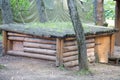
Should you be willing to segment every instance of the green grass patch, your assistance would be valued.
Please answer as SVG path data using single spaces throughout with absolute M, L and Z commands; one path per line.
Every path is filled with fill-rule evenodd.
M 5 66 L 0 64 L 0 69 L 4 69 L 5 67 Z
M 0 34 L 0 41 L 2 41 L 2 34 Z
M 41 28 L 50 30 L 54 30 L 58 32 L 62 32 L 68 30 L 74 30 L 74 28 L 71 22 L 47 22 L 45 23 L 31 23 L 26 25 L 25 27 L 26 29 L 33 28 Z M 91 30 L 86 26 L 88 25 L 83 24 L 83 28 L 87 31 Z
M 66 70 L 64 66 L 65 65 L 62 65 L 58 67 L 60 70 Z

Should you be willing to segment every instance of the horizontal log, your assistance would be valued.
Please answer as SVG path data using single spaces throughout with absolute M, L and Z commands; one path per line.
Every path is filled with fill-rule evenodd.
M 36 43 L 49 44 L 56 44 L 56 41 L 43 39 L 31 38 L 25 38 L 24 40 L 27 42 L 32 42 Z
M 87 55 L 88 57 L 93 56 L 95 56 L 95 52 L 88 52 Z
M 52 50 L 44 49 L 30 48 L 26 48 L 25 46 L 24 51 L 27 52 L 36 53 L 48 55 L 52 55 L 55 56 L 56 55 L 56 51 Z
M 64 44 L 64 46 L 72 46 L 77 45 L 77 41 L 66 41 Z
M 76 38 L 74 37 L 70 37 L 72 38 L 65 38 L 65 41 L 69 41 L 76 40 Z
M 75 40 L 71 40 L 73 41 L 65 41 L 65 42 L 64 46 L 70 46 L 77 45 L 77 41 Z M 93 38 L 91 39 L 87 39 L 85 42 L 86 44 L 91 43 L 95 43 L 95 39 Z
M 35 48 L 39 48 L 46 49 L 55 50 L 56 49 L 56 45 L 49 44 L 45 44 L 33 43 L 29 42 L 25 42 L 22 44 L 26 47 Z
M 66 67 L 71 67 L 78 66 L 78 60 L 73 61 L 65 62 L 64 65 Z
M 78 51 L 71 51 L 73 52 L 69 52 L 63 53 L 63 57 L 68 57 L 73 56 L 78 54 Z M 95 54 L 94 50 L 92 49 L 87 51 L 87 56 L 89 57 L 90 56 L 94 56 Z
M 63 61 L 66 62 L 71 61 L 78 60 L 78 55 L 73 55 L 75 56 L 65 57 L 64 56 Z
M 79 54 L 78 53 L 78 51 L 73 51 L 69 52 L 63 53 L 63 57 L 67 57 L 75 55 Z
M 70 46 L 64 47 L 64 52 L 75 51 L 78 49 L 77 45 L 73 46 Z M 90 43 L 92 44 L 86 44 L 87 49 L 90 49 L 95 47 L 95 43 Z
M 90 48 L 94 48 L 95 47 L 95 43 L 89 43 L 87 44 L 86 45 L 87 49 Z
M 76 51 L 77 50 L 77 46 L 67 46 L 69 47 L 64 47 L 64 51 L 63 49 L 64 52 Z
M 91 39 L 86 39 L 86 41 L 84 42 L 89 43 L 94 43 L 95 41 L 95 39 L 93 38 L 89 38 Z
M 11 40 L 23 41 L 24 39 L 24 37 L 19 37 L 9 36 L 8 39 Z
M 87 53 L 95 52 L 95 49 L 93 48 L 89 48 L 88 50 L 87 48 Z
M 29 37 L 31 36 L 23 34 L 15 33 L 8 32 L 8 36 L 13 36 L 24 37 Z
M 52 56 L 45 55 L 37 54 L 28 53 L 24 52 L 16 51 L 8 51 L 7 53 L 11 55 L 22 56 L 34 58 L 36 58 L 48 60 L 55 61 L 56 59 L 56 57 Z

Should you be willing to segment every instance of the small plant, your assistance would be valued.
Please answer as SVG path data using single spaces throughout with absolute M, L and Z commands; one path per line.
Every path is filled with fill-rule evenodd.
M 0 69 L 2 69 L 6 67 L 4 65 L 0 65 Z
M 60 70 L 66 70 L 64 66 L 65 65 L 62 65 L 58 67 Z

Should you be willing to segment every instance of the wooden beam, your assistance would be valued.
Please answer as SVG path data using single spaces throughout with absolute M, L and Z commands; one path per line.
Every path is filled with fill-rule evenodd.
M 55 56 L 56 52 L 55 50 L 42 49 L 34 48 L 30 48 L 24 47 L 24 51 L 26 52 L 35 53 L 47 55 L 51 55 Z
M 23 41 L 24 39 L 24 37 L 21 37 L 9 36 L 8 39 L 11 40 Z
M 12 36 L 21 37 L 31 37 L 28 35 L 17 33 L 8 32 L 8 36 Z
M 10 40 L 9 39 L 7 44 L 8 44 L 7 48 L 9 52 L 10 49 L 11 51 L 13 47 L 13 41 Z
M 78 51 L 73 51 L 69 52 L 63 53 L 63 57 L 67 57 L 75 55 L 79 54 L 78 53 Z
M 15 51 L 8 51 L 7 53 L 11 55 L 20 56 L 22 56 L 34 58 L 42 59 L 54 61 L 56 60 L 56 57 L 55 56 L 51 56 L 39 54 L 27 53 L 28 52 Z
M 114 52 L 115 40 L 115 34 L 114 34 L 110 36 L 110 52 L 109 56 L 112 56 Z
M 56 40 L 56 66 L 60 66 L 60 59 L 61 47 L 60 39 L 58 37 Z
M 4 56 L 7 52 L 7 32 L 6 31 L 2 31 L 3 41 L 2 40 L 3 44 L 2 45 L 3 51 L 2 52 Z
M 75 61 L 71 61 L 64 63 L 65 68 L 66 67 L 71 67 L 78 66 L 78 60 L 73 60 Z
M 33 48 L 38 48 L 45 49 L 56 50 L 56 45 L 48 44 L 43 44 L 37 43 L 27 42 L 23 42 L 23 44 L 24 46 L 30 48 L 28 47 Z
M 63 60 L 65 62 L 71 61 L 78 60 L 78 55 L 73 55 L 75 56 L 64 57 Z
M 39 43 L 46 44 L 56 44 L 56 41 L 52 40 L 43 39 L 37 38 L 25 38 L 24 41 L 29 42 Z

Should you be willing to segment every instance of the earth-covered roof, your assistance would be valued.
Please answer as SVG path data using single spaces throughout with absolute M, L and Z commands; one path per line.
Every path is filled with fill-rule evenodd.
M 71 23 L 54 23 L 56 24 L 52 23 L 48 23 L 46 24 L 44 23 L 40 24 L 34 23 L 30 23 L 28 24 L 5 24 L 0 26 L 0 29 L 7 31 L 16 32 L 21 33 L 28 34 L 36 36 L 40 36 L 53 37 L 57 37 L 62 38 L 67 37 L 71 37 L 75 36 L 74 28 L 73 27 Z M 92 25 L 88 24 L 83 24 L 84 32 L 86 36 L 92 35 L 96 35 L 107 34 L 105 33 L 110 34 L 112 34 L 119 30 L 117 30 L 113 28 L 109 28 L 101 26 Z

